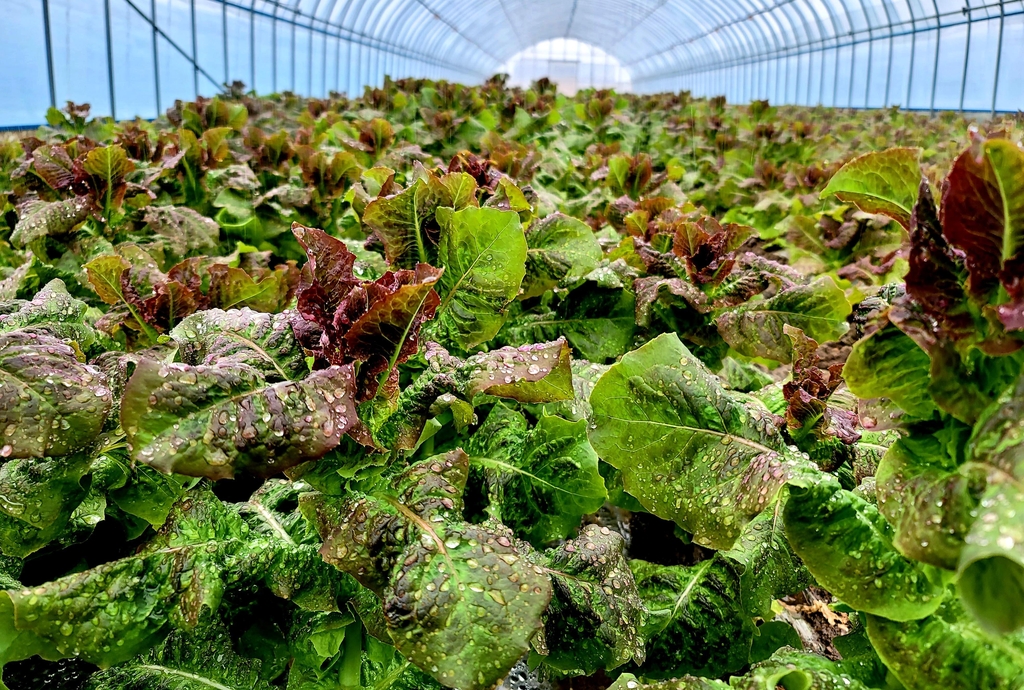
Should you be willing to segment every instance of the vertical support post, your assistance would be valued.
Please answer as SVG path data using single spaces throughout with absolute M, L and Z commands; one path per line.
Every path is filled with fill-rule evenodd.
M 271 43 L 272 51 L 272 89 L 276 94 L 278 91 L 278 59 L 277 54 L 278 50 L 277 29 L 277 6 L 275 3 L 272 19 L 272 39 Z
M 834 67 L 833 90 L 833 95 L 831 104 L 831 107 L 837 107 L 838 101 L 838 80 L 840 57 L 840 48 L 838 38 L 837 39 L 834 54 Z
M 785 59 L 785 68 L 783 82 L 783 87 L 782 98 L 780 99 L 780 103 L 788 103 L 789 101 L 788 87 L 790 79 L 790 56 L 787 51 Z
M 48 81 L 49 88 L 50 106 L 56 109 L 55 77 L 54 76 L 53 57 L 51 37 L 51 28 L 49 12 L 49 0 L 42 0 L 42 5 L 44 24 L 44 33 L 47 65 Z
M 328 95 L 327 85 L 328 45 L 328 27 L 325 22 L 325 27 L 323 37 L 323 48 L 322 71 L 322 79 L 321 90 L 322 96 L 326 98 Z
M 856 63 L 855 55 L 856 56 L 857 43 L 853 38 L 852 31 L 851 34 L 851 58 L 849 82 L 849 91 L 848 95 L 847 108 L 852 108 L 853 106 L 852 95 L 853 97 L 854 78 Z
M 869 52 L 867 66 L 864 107 L 868 108 L 870 104 L 870 88 L 872 77 L 874 38 L 870 30 L 869 31 L 869 41 L 868 39 Z
M 914 76 L 916 55 L 916 37 L 918 32 L 915 19 L 912 30 L 912 38 L 911 53 L 909 67 L 908 85 L 907 86 L 906 99 L 904 107 L 907 108 L 911 108 L 912 89 Z
M 335 92 L 340 92 L 341 58 L 341 38 L 339 37 L 336 41 L 336 50 L 335 59 L 336 67 Z
M 194 88 L 195 95 L 198 99 L 199 91 L 199 73 L 197 47 L 196 7 L 195 6 L 195 0 L 190 0 L 191 21 L 192 43 L 192 58 L 193 66 Z
M 363 54 L 364 50 L 362 44 L 357 47 L 355 82 L 354 86 L 353 97 L 357 97 L 361 94 L 363 83 L 362 70 L 363 64 Z
M 157 115 L 159 116 L 162 110 L 161 103 L 161 94 L 158 43 L 157 21 L 156 10 L 156 0 L 151 0 L 152 47 L 154 68 L 154 81 L 156 100 Z
M 228 26 L 227 9 L 227 2 L 222 3 L 222 36 L 223 50 L 224 72 L 225 77 L 224 80 L 225 88 L 230 84 L 229 55 L 227 24 Z
M 780 104 L 779 91 L 779 58 L 776 56 L 773 60 L 770 68 L 769 66 L 770 76 L 771 101 L 777 105 Z
M 884 99 L 884 107 L 888 108 L 889 102 L 889 98 L 893 61 L 894 39 L 891 33 L 892 30 L 890 26 L 889 49 L 888 63 L 887 70 L 886 85 Z
M 780 93 L 779 89 L 783 82 L 781 58 L 776 57 L 775 91 L 776 95 L 776 103 L 783 104 L 785 100 L 785 89 Z
M 825 81 L 824 77 L 827 61 L 827 48 L 826 50 L 824 39 L 822 39 L 821 56 L 821 66 L 819 76 L 819 94 L 818 105 L 824 105 Z
M 291 23 L 291 39 L 290 80 L 290 88 L 292 92 L 296 92 L 296 50 L 297 46 L 296 33 L 296 27 L 295 16 L 293 15 L 293 20 Z
M 109 95 L 111 106 L 111 116 L 116 122 L 116 102 L 114 76 L 112 42 L 111 16 L 110 13 L 110 0 L 105 0 L 104 4 L 105 14 L 106 44 L 108 76 Z
M 352 65 L 352 57 L 353 45 L 350 40 L 347 45 L 346 76 L 345 91 L 347 96 L 351 96 L 352 91 L 351 90 L 352 73 L 351 69 Z
M 307 77 L 308 85 L 307 95 L 312 98 L 313 94 L 313 89 L 312 85 L 313 77 L 312 71 L 313 67 L 313 46 L 315 39 L 313 28 L 313 21 L 310 22 L 309 34 L 308 73 Z
M 256 90 L 256 62 L 255 39 L 255 0 L 254 0 L 250 9 L 250 75 L 251 79 L 250 88 L 255 94 Z
M 930 104 L 930 115 L 934 116 L 935 112 L 935 105 L 937 86 L 939 59 L 941 43 L 941 20 L 938 20 L 936 30 L 936 47 L 934 61 L 933 74 Z
M 801 56 L 798 51 L 793 57 L 789 58 L 791 61 L 794 57 L 796 61 L 795 78 L 794 104 L 801 105 L 800 100 L 801 70 Z M 787 83 L 788 81 L 788 69 L 787 71 Z M 788 85 L 787 90 L 788 92 Z
M 991 116 L 994 117 L 996 113 L 997 101 L 1001 63 L 1004 30 L 1005 18 L 1005 0 L 999 0 L 1000 10 L 999 31 L 997 45 L 997 54 L 995 68 L 995 74 L 992 99 Z
M 964 109 L 967 75 L 971 47 L 972 29 L 973 20 L 972 22 L 970 3 L 969 5 L 969 0 L 963 11 L 968 16 L 966 46 L 963 71 L 959 105 L 959 110 L 962 114 Z

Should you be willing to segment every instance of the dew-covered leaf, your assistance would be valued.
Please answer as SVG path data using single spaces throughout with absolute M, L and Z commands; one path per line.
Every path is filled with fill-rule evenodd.
M 20 209 L 18 221 L 11 236 L 11 242 L 16 246 L 23 247 L 43 237 L 66 235 L 88 217 L 92 204 L 88 197 L 80 196 L 67 200 L 50 202 L 38 201 L 29 202 Z
M 846 673 L 840 664 L 825 657 L 788 648 L 784 648 L 765 661 L 755 665 L 747 675 L 731 679 L 731 687 L 735 690 L 776 690 L 780 688 L 799 688 L 803 690 L 869 690 L 869 688 L 854 677 Z
M 76 172 L 74 168 L 74 163 L 65 147 L 60 145 L 44 145 L 32 151 L 32 161 L 33 171 L 50 187 L 56 191 L 62 191 L 73 185 L 76 180 Z
M 204 251 L 216 248 L 219 240 L 220 228 L 215 221 L 202 215 L 193 209 L 182 206 L 153 206 L 146 209 L 143 220 L 155 234 L 163 239 L 173 254 L 181 258 L 192 252 Z
M 644 640 L 641 633 L 647 618 L 647 612 L 625 555 L 623 538 L 617 532 L 592 524 L 586 526 L 577 538 L 549 551 L 547 555 L 547 569 L 552 578 L 553 595 L 545 617 L 546 663 L 561 670 L 586 675 L 592 674 L 598 669 L 614 669 L 632 660 L 639 664 L 645 660 Z
M 82 482 L 90 468 L 90 459 L 80 454 L 54 458 L 27 458 L 9 461 L 0 466 L 0 552 L 11 556 L 24 557 L 38 550 L 61 535 L 75 511 L 86 497 L 88 482 Z
M 481 393 L 528 403 L 544 403 L 573 399 L 573 392 L 570 350 L 566 342 L 560 339 L 550 343 L 541 343 L 518 348 L 506 347 L 475 355 L 465 360 L 455 357 L 435 343 L 429 343 L 424 356 L 428 367 L 413 383 L 402 391 L 394 408 L 390 408 L 382 419 L 372 419 L 368 421 L 379 444 L 386 448 L 410 449 L 415 447 L 432 406 L 439 400 L 447 400 L 450 405 L 457 399 L 470 406 Z
M 793 477 L 815 474 L 811 464 L 788 451 L 770 413 L 756 401 L 723 390 L 718 379 L 686 349 L 674 334 L 664 334 L 625 356 L 604 374 L 590 395 L 595 417 L 589 431 L 591 442 L 601 458 L 622 472 L 624 488 L 654 514 L 674 521 L 693 535 L 696 542 L 716 548 L 730 548 L 746 523 L 772 503 L 779 489 Z
M 159 533 L 135 554 L 31 588 L 0 591 L 0 659 L 0 664 L 38 654 L 50 660 L 75 656 L 103 667 L 125 662 L 162 640 L 171 630 L 190 630 L 200 623 L 206 609 L 216 611 L 227 588 L 260 586 L 303 605 L 314 603 L 336 611 L 339 599 L 351 591 L 336 572 L 318 558 L 315 545 L 297 545 L 279 537 L 251 535 L 239 515 L 220 501 L 204 486 L 194 489 L 177 504 Z
M 20 330 L 0 334 L 0 425 L 3 429 L 0 451 L 0 458 L 22 458 L 64 455 L 77 451 L 93 441 L 102 429 L 112 404 L 112 395 L 103 373 L 97 368 L 80 363 L 73 348 L 45 333 Z
M 6 659 L 24 658 L 36 652 L 51 659 L 78 656 L 103 666 L 125 661 L 159 640 L 171 626 L 187 627 L 196 623 L 202 606 L 216 607 L 225 586 L 213 554 L 208 554 L 205 548 L 179 548 L 170 553 L 155 552 L 108 563 L 87 571 L 66 576 L 36 588 L 0 593 L 0 626 L 6 625 L 20 633 L 20 654 Z M 181 579 L 178 574 L 192 570 L 192 578 Z
M 741 567 L 727 559 L 713 558 L 691 566 L 665 566 L 633 559 L 630 566 L 636 579 L 637 587 L 650 616 L 642 632 L 647 648 L 647 660 L 640 668 L 646 678 L 673 678 L 684 674 L 717 677 L 736 671 L 746 665 L 755 628 L 752 617 L 746 612 L 741 594 Z
M 228 626 L 220 621 L 201 625 L 194 631 L 174 631 L 157 647 L 125 663 L 95 674 L 88 680 L 84 690 L 210 690 L 273 690 L 273 686 L 262 678 L 262 664 L 260 660 L 241 656 L 236 652 Z
M 557 310 L 541 310 L 522 313 L 509 321 L 499 335 L 507 344 L 518 345 L 564 337 L 583 358 L 600 363 L 617 358 L 629 350 L 634 343 L 636 299 L 631 291 L 618 288 L 588 288 L 575 289 L 558 305 Z
M 517 296 L 526 271 L 527 243 L 518 214 L 497 209 L 470 207 L 455 211 L 442 206 L 436 216 L 441 229 L 438 247 L 438 263 L 445 269 L 437 288 L 441 299 L 437 312 L 436 332 L 443 340 L 468 349 L 490 340 L 504 323 L 506 308 Z
M 884 151 L 868 153 L 851 160 L 833 176 L 821 194 L 821 199 L 833 194 L 843 201 L 855 204 L 865 212 L 888 215 L 902 224 L 905 228 L 909 228 L 911 215 L 916 201 L 922 177 L 920 162 L 922 151 L 918 148 L 892 148 Z
M 38 333 L 46 333 L 63 340 L 74 341 L 82 351 L 89 352 L 99 342 L 100 336 L 86 319 L 87 305 L 68 293 L 65 283 L 57 277 L 48 283 L 27 302 L 18 300 L 7 303 L 0 303 L 0 332 L 29 328 Z
M 732 561 L 740 565 L 740 583 L 742 603 L 748 616 L 770 620 L 773 616 L 771 609 L 773 601 L 800 592 L 813 582 L 807 568 L 794 552 L 785 535 L 783 520 L 783 497 L 746 524 L 735 545 L 730 550 L 720 552 L 716 557 Z
M 753 357 L 764 357 L 787 363 L 791 362 L 792 346 L 783 329 L 787 325 L 800 329 L 809 337 L 821 343 L 837 340 L 849 329 L 846 320 L 852 309 L 844 294 L 831 277 L 823 276 L 809 284 L 792 286 L 767 299 L 751 301 L 723 312 L 715 319 L 719 332 L 728 344 L 740 353 Z
M 581 277 L 595 269 L 602 255 L 601 247 L 589 226 L 581 221 L 559 213 L 555 213 L 531 225 L 526 234 L 528 248 L 526 264 L 526 277 L 523 284 L 523 298 L 535 297 L 556 286 L 563 280 Z
M 974 514 L 986 483 L 984 468 L 971 464 L 960 465 L 950 454 L 939 438 L 931 434 L 912 434 L 898 440 L 886 451 L 877 468 L 876 475 L 878 509 L 894 530 L 893 543 L 902 554 L 915 560 L 949 570 L 955 570 L 959 562 L 965 539 L 975 519 Z
M 295 329 L 303 327 L 306 322 L 295 311 L 286 311 L 279 314 L 270 314 L 243 308 L 231 310 L 210 309 L 186 317 L 169 334 L 178 345 L 181 361 L 190 365 L 209 365 L 234 363 L 248 365 L 260 371 L 268 381 L 301 380 L 309 373 L 305 353 L 295 334 Z
M 502 523 L 512 528 L 520 536 L 539 546 L 570 536 L 579 526 L 581 517 L 597 511 L 608 497 L 598 468 L 598 459 L 587 438 L 585 420 L 571 422 L 560 417 L 545 415 L 529 431 L 523 415 L 497 404 L 471 439 L 472 462 L 483 469 L 494 509 Z
M 866 616 L 867 631 L 872 644 L 885 664 L 908 690 L 935 690 L 954 687 L 975 688 L 1017 688 L 1024 684 L 1024 635 L 1018 633 L 996 637 L 981 629 L 967 613 L 955 597 L 948 597 L 941 607 L 930 616 L 909 622 L 899 622 L 874 615 Z
M 138 364 L 125 389 L 121 410 L 121 422 L 132 448 L 132 458 L 164 471 L 216 479 L 232 477 L 240 470 L 268 477 L 303 461 L 318 458 L 339 444 L 341 438 L 356 421 L 352 369 L 338 366 L 315 372 L 302 381 L 285 381 L 268 385 L 261 372 L 246 364 L 228 363 L 207 365 L 165 364 L 146 359 Z
M 327 561 L 356 578 L 382 600 L 384 624 L 399 652 L 444 685 L 462 690 L 491 689 L 527 650 L 552 593 L 548 576 L 521 553 L 507 530 L 463 522 L 460 509 L 469 466 L 468 456 L 460 450 L 415 463 L 394 479 L 389 492 L 353 496 L 339 503 L 320 495 L 305 495 L 301 502 L 304 514 L 315 524 L 325 542 L 321 552 Z
M 930 368 L 931 361 L 928 354 L 912 339 L 894 326 L 887 325 L 857 342 L 850 353 L 843 370 L 843 376 L 850 390 L 861 399 L 888 398 L 909 414 L 921 418 L 930 418 L 936 407 L 929 392 Z
M 21 558 L 0 555 L 0 589 L 9 589 L 20 588 L 20 584 L 18 580 L 23 567 L 23 562 Z
M 985 629 L 999 633 L 1019 633 L 1024 626 L 1024 520 L 1024 428 L 1020 420 L 1024 417 L 1024 374 L 1010 387 L 982 413 L 970 439 L 966 466 L 976 468 L 973 475 L 984 474 L 989 484 L 981 496 L 976 512 L 977 517 L 966 537 L 966 544 L 960 556 L 958 588 L 966 608 Z
M 607 690 L 728 690 L 731 686 L 721 681 L 690 676 L 670 680 L 646 682 L 638 680 L 636 676 L 624 672 Z
M 937 568 L 908 559 L 897 551 L 893 544 L 893 530 L 875 505 L 851 492 L 841 489 L 837 481 L 826 474 L 827 479 L 790 487 L 790 496 L 784 510 L 785 530 L 790 543 L 820 585 L 854 608 L 899 621 L 915 620 L 934 613 L 943 600 L 947 578 Z
M 460 372 L 465 382 L 462 391 L 471 399 L 481 393 L 529 403 L 543 403 L 570 399 L 573 394 L 570 350 L 564 339 L 558 339 L 552 342 L 533 344 L 516 348 L 506 347 L 475 355 L 467 359 Z

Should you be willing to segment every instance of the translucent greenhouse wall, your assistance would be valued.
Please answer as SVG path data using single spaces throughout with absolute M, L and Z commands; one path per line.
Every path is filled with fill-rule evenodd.
M 47 107 L 70 101 L 91 103 L 93 115 L 154 117 L 177 100 L 212 94 L 237 79 L 260 93 L 288 90 L 317 97 L 336 91 L 353 94 L 382 81 L 384 76 L 423 76 L 476 84 L 541 42 L 569 39 L 593 46 L 614 59 L 635 92 L 689 90 L 698 95 L 723 95 L 736 103 L 764 97 L 773 102 L 843 106 L 1015 111 L 1024 108 L 1024 0 L 587 0 L 155 0 L 0 0 L 0 127 L 38 125 Z
M 481 73 L 414 48 L 406 48 L 365 32 L 330 24 L 296 7 L 260 0 L 221 2 L 217 0 L 0 0 L 0 128 L 38 125 L 50 104 L 60 107 L 67 101 L 92 104 L 91 115 L 153 118 L 180 99 L 214 95 L 236 79 L 262 94 L 287 90 L 305 95 L 326 96 L 330 91 L 360 93 L 364 85 L 381 85 L 385 76 L 421 76 L 471 82 L 480 81 Z
M 725 95 L 731 102 L 764 99 L 779 103 L 862 108 L 897 106 L 920 110 L 1016 111 L 1024 108 L 1024 2 L 984 2 L 977 0 L 785 0 L 774 2 L 741 0 L 733 4 L 749 9 L 744 18 L 724 19 L 708 30 L 675 43 L 668 52 L 663 46 L 623 66 L 647 74 L 633 81 L 640 91 L 689 90 L 698 95 Z M 664 64 L 674 59 L 676 66 Z

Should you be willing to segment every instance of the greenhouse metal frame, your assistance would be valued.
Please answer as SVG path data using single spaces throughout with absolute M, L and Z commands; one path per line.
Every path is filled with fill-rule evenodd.
M 383 82 L 384 75 L 429 77 L 469 83 L 481 82 L 515 54 L 543 40 L 565 36 L 597 46 L 621 60 L 638 92 L 689 90 L 697 95 L 724 95 L 732 102 L 766 98 L 773 102 L 858 108 L 900 106 L 920 110 L 1013 111 L 1024 108 L 1024 79 L 1004 72 L 1024 62 L 1024 0 L 734 0 L 727 3 L 710 0 L 555 1 L 505 0 L 1 0 L 11 37 L 0 50 L 1 62 L 35 76 L 44 64 L 45 102 L 0 105 L 0 125 L 22 125 L 12 107 L 33 112 L 71 100 L 92 102 L 94 114 L 153 117 L 177 99 L 213 94 L 237 79 L 260 93 L 287 90 L 320 97 L 332 91 L 355 93 Z M 96 30 L 78 33 L 68 26 L 83 22 Z

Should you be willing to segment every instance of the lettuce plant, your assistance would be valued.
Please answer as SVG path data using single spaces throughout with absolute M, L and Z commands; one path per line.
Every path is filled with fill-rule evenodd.
M 0 145 L 0 688 L 144 688 L 493 690 L 514 672 L 551 686 L 650 690 L 818 688 L 876 689 L 1017 688 L 1024 680 L 1024 409 L 1024 155 L 1011 120 L 982 134 L 960 118 L 729 105 L 678 94 L 630 96 L 590 91 L 569 99 L 548 82 L 512 90 L 497 78 L 477 87 L 419 80 L 391 81 L 356 98 L 251 97 L 241 88 L 176 106 L 152 123 L 91 120 L 82 105 L 51 112 L 37 134 Z M 814 615 L 827 622 L 819 636 L 806 624 Z

